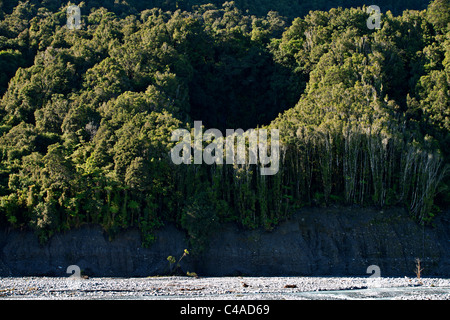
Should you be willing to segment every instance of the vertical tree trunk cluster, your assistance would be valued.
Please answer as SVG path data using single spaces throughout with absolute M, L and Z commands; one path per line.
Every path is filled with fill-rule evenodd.
M 383 207 L 394 205 L 400 205 L 408 208 L 412 216 L 420 222 L 426 222 L 430 215 L 437 188 L 445 172 L 441 155 L 436 151 L 428 150 L 413 141 L 407 141 L 374 125 L 348 124 L 334 127 L 321 126 L 313 129 L 301 127 L 283 143 L 280 154 L 280 169 L 277 175 L 269 176 L 260 175 L 260 165 L 190 165 L 178 167 L 183 172 L 197 170 L 198 174 L 189 176 L 193 179 L 185 179 L 189 174 L 179 174 L 183 179 L 175 183 L 185 192 L 183 198 L 188 199 L 195 196 L 199 189 L 189 187 L 194 185 L 209 192 L 211 202 L 225 221 L 237 221 L 249 228 L 264 226 L 268 229 L 297 209 L 306 205 L 327 205 L 331 204 L 373 206 Z

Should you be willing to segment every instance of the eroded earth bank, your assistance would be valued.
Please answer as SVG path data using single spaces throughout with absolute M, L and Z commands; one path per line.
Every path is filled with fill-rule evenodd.
M 397 208 L 385 210 L 362 208 L 304 208 L 270 232 L 263 230 L 244 230 L 235 224 L 225 224 L 210 239 L 208 249 L 200 256 L 189 255 L 180 262 L 182 272 L 194 272 L 200 276 L 310 276 L 367 277 L 366 270 L 371 265 L 378 265 L 382 277 L 415 277 L 416 258 L 421 258 L 424 277 L 450 278 L 450 213 L 441 214 L 434 222 L 434 226 L 422 227 L 410 219 L 404 210 Z M 0 230 L 0 277 L 50 276 L 67 277 L 66 270 L 69 265 L 78 265 L 83 273 L 91 277 L 144 277 L 168 274 L 168 256 L 180 257 L 189 244 L 186 233 L 170 223 L 157 231 L 157 241 L 149 248 L 142 248 L 138 229 L 125 230 L 111 241 L 99 226 L 89 225 L 52 236 L 47 244 L 41 246 L 33 232 L 5 229 Z

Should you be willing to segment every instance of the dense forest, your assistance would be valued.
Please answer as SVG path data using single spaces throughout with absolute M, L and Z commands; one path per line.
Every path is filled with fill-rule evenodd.
M 355 205 L 360 206 L 403 206 L 418 223 L 432 224 L 434 216 L 447 209 L 450 202 L 449 160 L 450 156 L 450 0 L 420 1 L 377 1 L 382 12 L 379 30 L 367 28 L 368 13 L 363 1 L 242 0 L 233 2 L 198 0 L 100 1 L 68 2 L 55 0 L 33 1 L 0 1 L 0 224 L 20 228 L 33 228 L 43 243 L 54 233 L 90 223 L 100 224 L 111 237 L 124 228 L 139 227 L 146 247 L 154 241 L 154 232 L 166 222 L 174 222 L 189 235 L 194 252 L 202 250 L 210 234 L 219 229 L 221 223 L 233 221 L 245 228 L 263 227 L 269 230 L 303 206 Z M 280 130 L 281 150 L 280 171 L 274 176 L 259 175 L 260 165 L 174 165 L 170 158 L 172 132 L 179 128 L 192 129 L 194 120 L 201 120 L 206 128 L 230 129 L 271 128 Z M 77 3 L 81 10 L 81 29 L 67 29 L 67 6 Z

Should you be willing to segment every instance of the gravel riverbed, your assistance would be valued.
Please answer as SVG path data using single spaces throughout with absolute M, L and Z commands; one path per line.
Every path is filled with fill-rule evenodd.
M 45 277 L 34 277 L 12 278 L 0 278 L 0 299 L 175 299 L 222 299 L 252 300 L 265 299 L 285 299 L 289 300 L 304 299 L 321 299 L 325 300 L 336 299 L 419 299 L 450 300 L 450 279 L 430 278 L 424 278 L 420 280 L 413 278 L 326 277 L 231 277 L 209 278 L 174 277 L 124 278 L 92 278 L 84 279 Z

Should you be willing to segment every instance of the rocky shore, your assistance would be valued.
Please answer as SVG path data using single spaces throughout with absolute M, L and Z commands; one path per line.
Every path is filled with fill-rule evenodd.
M 419 281 L 417 278 L 410 278 L 328 277 L 225 277 L 215 278 L 166 277 L 132 278 L 92 278 L 84 279 L 41 277 L 9 278 L 0 278 L 0 299 L 130 299 L 193 299 L 212 300 L 216 299 L 251 300 L 266 299 L 310 300 L 319 299 L 323 300 L 368 299 L 417 299 L 450 300 L 450 279 L 424 278 Z

